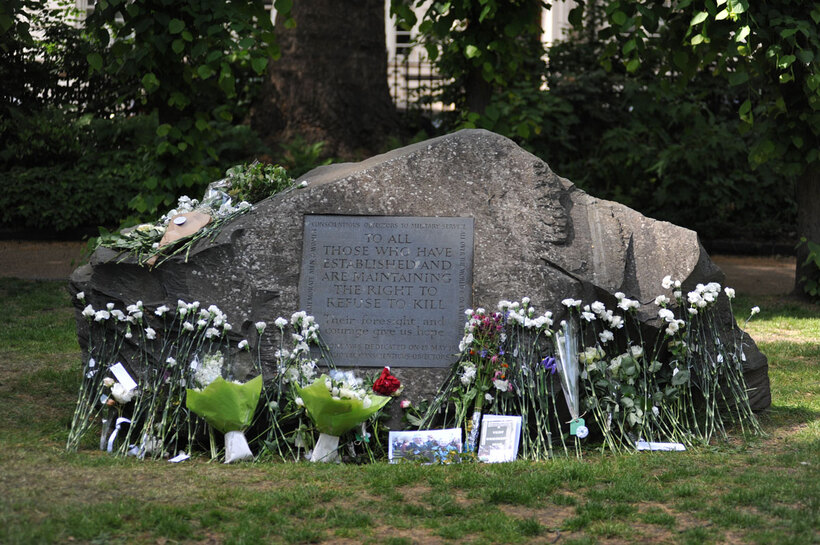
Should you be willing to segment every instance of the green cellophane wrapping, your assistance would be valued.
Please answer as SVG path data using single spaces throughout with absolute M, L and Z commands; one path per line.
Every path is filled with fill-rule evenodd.
M 262 376 L 261 375 L 243 384 L 238 384 L 226 381 L 219 377 L 202 390 L 188 389 L 186 403 L 188 408 L 203 418 L 214 428 L 224 433 L 232 431 L 242 431 L 250 425 L 261 393 L 262 385 Z
M 365 408 L 362 401 L 357 399 L 333 399 L 324 383 L 330 378 L 326 375 L 322 375 L 309 386 L 297 390 L 304 403 L 305 409 L 319 431 L 332 436 L 339 436 L 352 429 L 384 406 L 391 398 L 368 393 L 372 406 Z

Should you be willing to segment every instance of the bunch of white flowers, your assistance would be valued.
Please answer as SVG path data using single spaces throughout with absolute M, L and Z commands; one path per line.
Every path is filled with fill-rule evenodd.
M 274 323 L 284 337 L 285 328 L 290 322 L 295 332 L 291 334 L 292 345 L 290 350 L 286 349 L 280 349 L 275 352 L 275 356 L 279 362 L 278 371 L 284 382 L 290 382 L 303 387 L 311 383 L 317 374 L 318 362 L 311 357 L 310 344 L 319 344 L 319 327 L 314 318 L 302 310 L 291 315 L 290 321 L 282 317 L 277 318 Z M 261 334 L 264 330 L 265 322 L 257 322 L 257 329 Z
M 586 348 L 583 352 L 578 355 L 579 362 L 589 365 L 601 359 L 606 355 L 604 351 L 601 347 L 597 346 L 591 347 Z
M 176 208 L 171 210 L 160 218 L 158 223 L 163 226 L 167 226 L 171 219 L 174 216 L 191 212 L 195 210 L 199 207 L 200 203 L 198 199 L 192 199 L 189 197 L 184 195 L 179 198 Z
M 520 302 L 512 302 L 505 300 L 500 301 L 497 306 L 498 310 L 505 314 L 507 321 L 515 323 L 527 329 L 542 330 L 548 330 L 553 324 L 553 313 L 549 311 L 539 316 L 535 316 L 535 308 L 529 304 L 531 300 L 529 297 L 523 297 Z M 551 332 L 547 331 L 548 335 Z
M 325 386 L 331 394 L 331 397 L 336 400 L 345 399 L 352 399 L 361 400 L 364 408 L 370 407 L 372 401 L 367 394 L 367 391 L 362 387 L 363 381 L 359 378 L 351 371 L 332 370 L 329 374 L 329 378 L 325 382 Z
M 703 284 L 697 284 L 696 289 L 687 294 L 687 298 L 691 309 L 701 309 L 713 304 L 717 301 L 721 288 L 720 283 L 712 282 L 705 285 Z
M 477 371 L 476 366 L 470 363 L 467 363 L 462 366 L 462 372 L 460 378 L 461 383 L 465 386 L 467 386 L 472 383 L 475 379 Z
M 626 297 L 624 293 L 620 292 L 616 292 L 615 296 L 618 301 L 618 307 L 624 311 L 637 310 L 640 306 L 640 302 L 636 300 L 632 300 Z
M 667 335 L 672 336 L 676 334 L 681 327 L 685 326 L 685 320 L 676 319 L 673 311 L 667 308 L 661 308 L 658 312 L 658 316 L 667 323 L 667 327 L 665 331 Z
M 222 375 L 222 369 L 224 365 L 224 358 L 221 352 L 216 352 L 204 356 L 200 363 L 196 357 L 191 365 L 195 372 L 193 379 L 196 384 L 201 388 L 205 388 L 218 377 Z

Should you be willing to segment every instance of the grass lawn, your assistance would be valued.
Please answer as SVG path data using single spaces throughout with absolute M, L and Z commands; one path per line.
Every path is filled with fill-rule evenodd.
M 736 310 L 758 305 L 764 310 L 747 327 L 769 358 L 773 405 L 760 419 L 768 436 L 746 442 L 736 436 L 730 443 L 682 453 L 646 453 L 616 456 L 587 451 L 583 460 L 561 459 L 543 463 L 438 466 L 394 465 L 254 464 L 227 466 L 199 458 L 180 464 L 112 458 L 93 449 L 67 455 L 64 446 L 79 383 L 80 359 L 69 298 L 62 283 L 0 279 L 0 304 L 7 314 L 0 329 L 0 543 L 118 543 L 159 544 L 280 543 L 385 544 L 440 543 L 693 543 L 820 543 L 820 307 L 785 298 L 737 298 Z

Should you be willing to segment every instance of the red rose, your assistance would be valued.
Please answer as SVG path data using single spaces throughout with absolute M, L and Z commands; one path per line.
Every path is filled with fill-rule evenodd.
M 385 396 L 392 396 L 401 388 L 401 384 L 399 380 L 390 373 L 390 368 L 385 366 L 379 378 L 374 383 L 372 388 L 374 393 Z

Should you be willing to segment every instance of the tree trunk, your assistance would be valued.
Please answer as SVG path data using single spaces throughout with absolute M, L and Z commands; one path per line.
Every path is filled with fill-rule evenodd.
M 797 181 L 796 188 L 796 202 L 798 203 L 797 220 L 798 237 L 804 237 L 808 240 L 820 245 L 820 173 L 815 166 L 810 166 Z M 806 296 L 803 286 L 803 278 L 810 276 L 820 279 L 820 274 L 816 265 L 812 264 L 803 266 L 809 252 L 806 244 L 800 244 L 797 249 L 797 259 L 795 291 L 797 295 Z
M 385 35 L 385 9 L 383 0 L 359 0 L 352 2 L 333 0 L 302 0 L 294 2 L 292 13 L 296 26 L 287 30 L 279 19 L 276 24 L 277 39 L 282 51 L 282 58 L 271 63 L 265 88 L 253 111 L 251 125 L 273 149 L 301 136 L 308 143 L 325 141 L 325 153 L 346 158 L 368 155 L 384 150 L 386 137 L 398 132 L 398 117 L 388 89 Z

